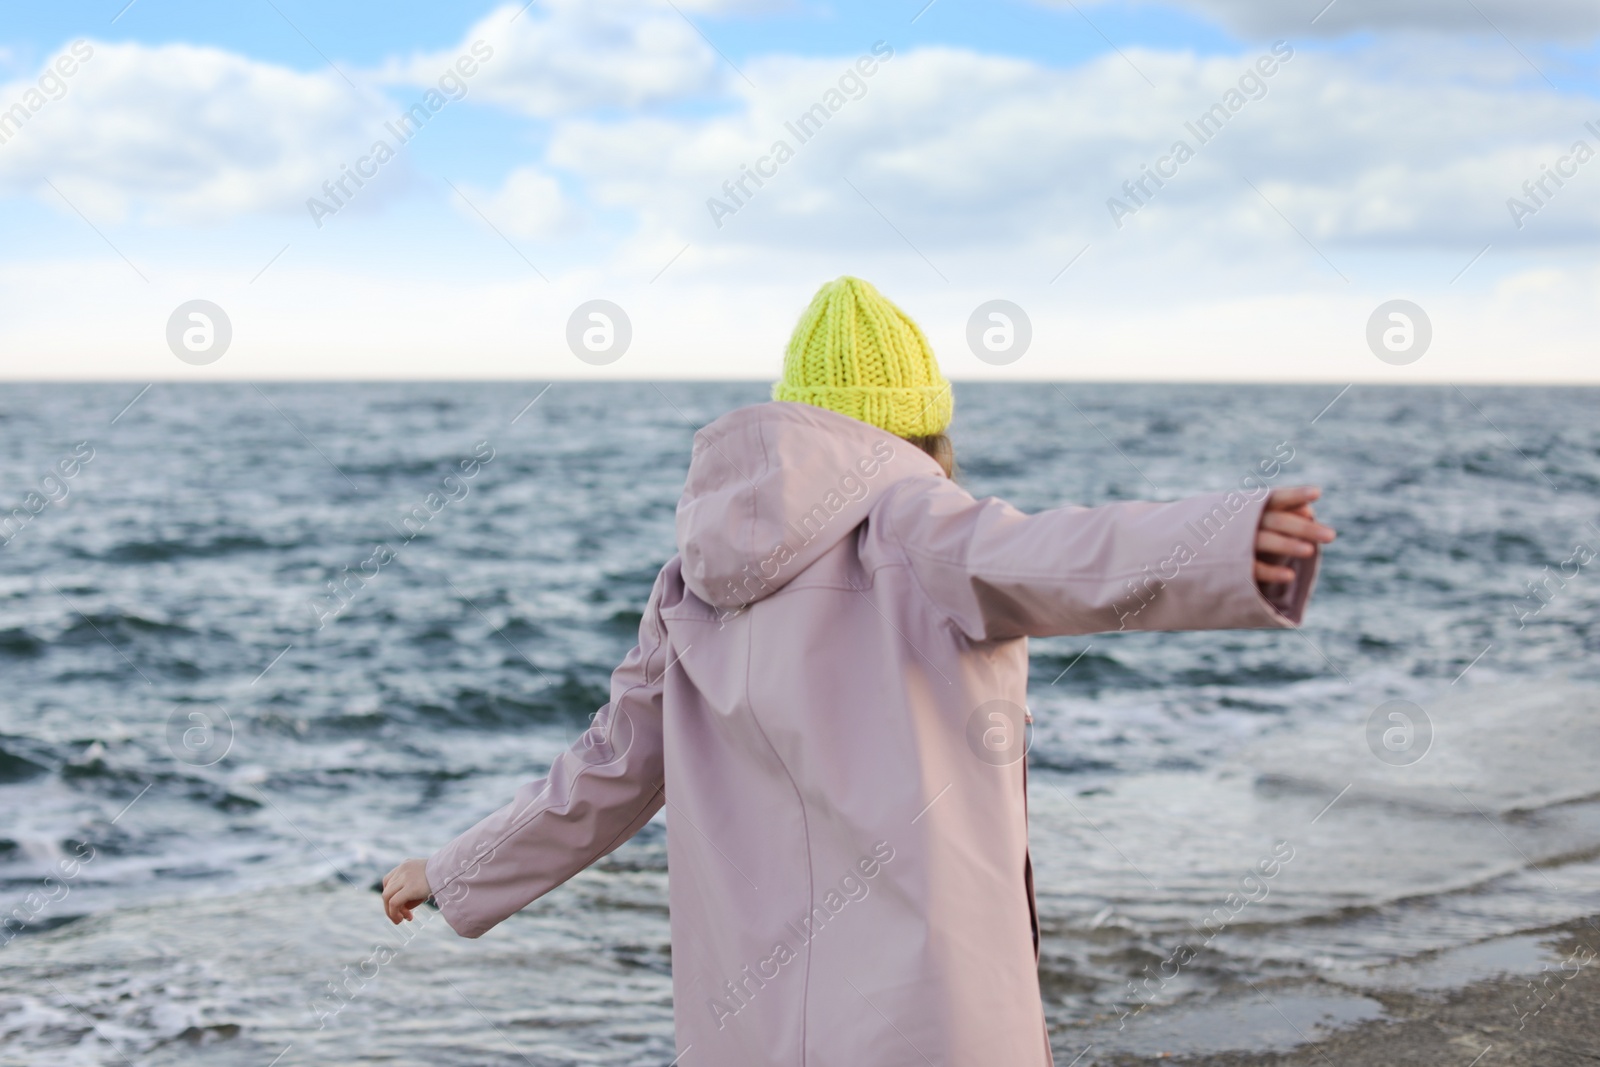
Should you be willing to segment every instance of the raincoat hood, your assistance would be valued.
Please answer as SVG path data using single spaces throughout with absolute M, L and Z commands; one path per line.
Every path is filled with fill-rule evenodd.
M 803 403 L 771 402 L 739 409 L 710 423 L 696 434 L 686 486 L 676 510 L 676 530 L 684 583 L 698 598 L 723 611 L 735 611 L 774 593 L 856 529 L 888 487 L 910 477 L 944 476 L 938 463 L 910 442 L 855 419 Z

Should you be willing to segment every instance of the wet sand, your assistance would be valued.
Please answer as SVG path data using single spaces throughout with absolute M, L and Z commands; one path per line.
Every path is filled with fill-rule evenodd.
M 1542 972 L 1484 980 L 1445 992 L 1362 991 L 1383 1005 L 1386 1017 L 1332 1032 L 1315 1034 L 1313 1040 L 1283 1052 L 1223 1053 L 1198 1057 L 1172 1053 L 1153 1056 L 1118 1055 L 1095 1061 L 1106 1065 L 1181 1064 L 1196 1067 L 1497 1067 L 1504 1065 L 1559 1067 L 1600 1064 L 1600 915 L 1550 932 L 1561 962 Z M 1261 991 L 1270 999 L 1274 992 L 1269 984 Z

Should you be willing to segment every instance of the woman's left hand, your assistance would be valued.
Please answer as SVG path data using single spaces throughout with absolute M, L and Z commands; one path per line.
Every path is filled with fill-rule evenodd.
M 1310 557 L 1315 553 L 1318 545 L 1332 542 L 1336 536 L 1335 529 L 1317 522 L 1311 504 L 1322 495 L 1319 487 L 1299 486 L 1274 490 L 1270 493 L 1256 536 L 1255 547 L 1254 578 L 1261 584 L 1293 582 L 1295 571 L 1283 563 L 1285 557 Z
M 426 874 L 424 859 L 412 858 L 404 861 L 385 875 L 382 882 L 384 907 L 387 915 L 394 924 L 413 919 L 413 909 L 428 900 L 432 894 Z

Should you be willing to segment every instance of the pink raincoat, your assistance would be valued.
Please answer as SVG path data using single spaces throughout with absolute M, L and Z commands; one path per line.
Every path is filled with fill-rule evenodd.
M 810 405 L 771 402 L 737 410 L 700 430 L 677 516 L 678 554 L 662 568 L 645 609 L 637 644 L 611 678 L 611 698 L 588 731 L 538 780 L 427 860 L 427 876 L 446 921 L 460 934 L 475 938 L 626 841 L 666 805 L 676 1039 L 682 1067 L 1045 1066 L 1051 1059 L 1037 975 L 1037 924 L 1027 837 L 1023 732 L 1028 635 L 1297 625 L 1315 578 L 1317 557 L 1292 562 L 1299 577 L 1267 598 L 1252 578 L 1253 541 L 1267 494 L 1217 493 L 1171 503 L 1125 503 L 1024 514 L 998 499 L 975 500 L 917 448 L 872 426 Z

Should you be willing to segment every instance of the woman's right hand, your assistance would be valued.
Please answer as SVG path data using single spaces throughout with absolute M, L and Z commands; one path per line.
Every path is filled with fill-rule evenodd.
M 1284 563 L 1284 557 L 1311 557 L 1318 545 L 1332 542 L 1336 536 L 1335 529 L 1317 522 L 1311 504 L 1321 496 L 1320 487 L 1298 486 L 1273 490 L 1270 494 L 1256 535 L 1254 577 L 1259 584 L 1288 583 L 1295 579 L 1295 571 Z

